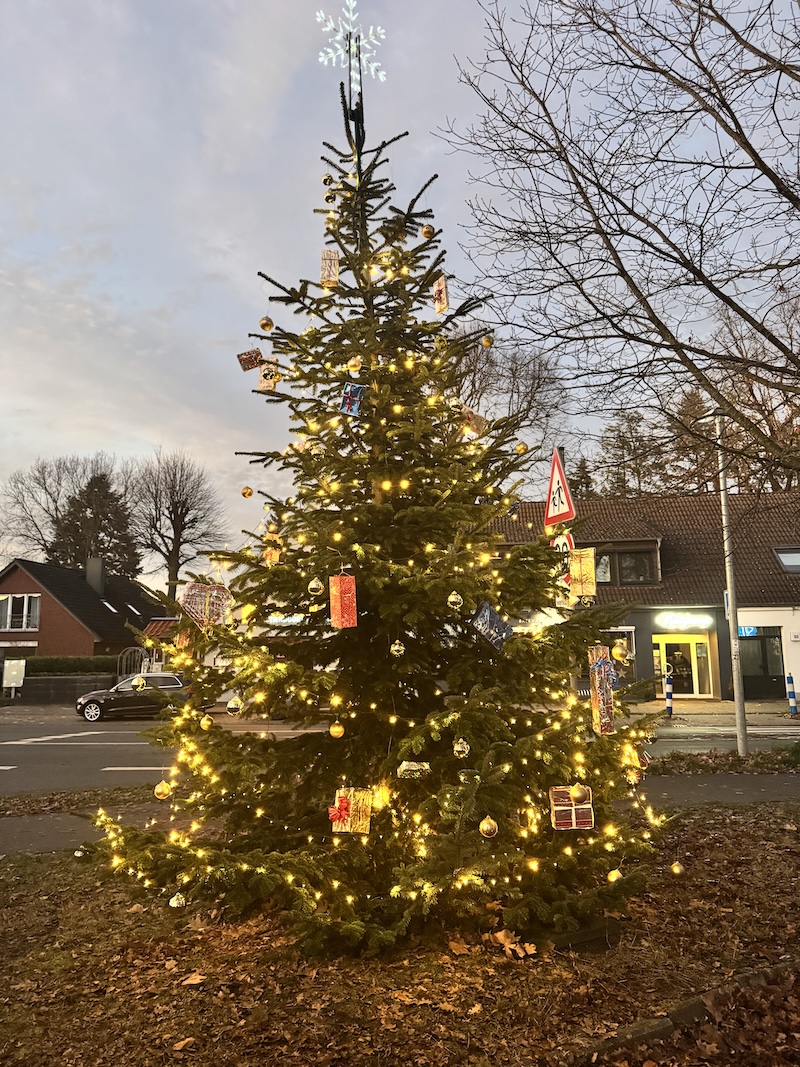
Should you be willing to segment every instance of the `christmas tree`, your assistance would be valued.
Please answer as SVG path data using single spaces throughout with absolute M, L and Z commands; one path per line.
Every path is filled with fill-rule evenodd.
M 180 641 L 167 646 L 172 665 L 194 681 L 194 698 L 159 731 L 159 743 L 175 750 L 174 765 L 156 792 L 175 809 L 175 829 L 168 833 L 133 829 L 101 815 L 112 865 L 170 896 L 170 903 L 212 902 L 234 915 L 267 905 L 277 908 L 310 947 L 377 951 L 425 923 L 517 932 L 575 929 L 636 884 L 635 865 L 649 850 L 654 816 L 638 798 L 627 816 L 612 805 L 639 775 L 638 746 L 649 724 L 619 725 L 614 733 L 593 734 L 588 706 L 569 691 L 569 676 L 586 657 L 601 621 L 593 610 L 557 613 L 553 604 L 561 590 L 555 554 L 543 537 L 500 554 L 495 522 L 516 509 L 515 478 L 528 461 L 514 417 L 487 423 L 459 402 L 459 366 L 467 346 L 492 340 L 475 321 L 476 301 L 448 308 L 440 235 L 419 196 L 398 208 L 385 169 L 390 141 L 366 151 L 361 96 L 342 92 L 347 149 L 326 148 L 323 187 L 326 240 L 322 279 L 287 287 L 271 278 L 274 306 L 256 337 L 273 348 L 261 370 L 265 399 L 287 407 L 295 437 L 286 450 L 251 454 L 252 463 L 290 473 L 295 490 L 287 500 L 265 492 L 266 528 L 257 542 L 229 557 L 233 617 L 195 607 L 182 620 Z M 229 693 L 228 712 L 253 721 L 253 732 L 233 733 L 202 710 L 204 703 Z M 277 715 L 309 729 L 288 741 L 271 738 L 263 721 Z M 508 621 L 525 616 L 539 623 L 513 635 Z M 208 605 L 219 592 L 208 585 Z

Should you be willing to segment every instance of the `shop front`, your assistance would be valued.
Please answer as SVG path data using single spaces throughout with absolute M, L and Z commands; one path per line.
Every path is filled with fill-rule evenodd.
M 659 687 L 659 694 L 663 696 L 665 679 L 671 677 L 674 696 L 686 699 L 714 697 L 719 691 L 718 651 L 716 636 L 716 620 L 714 614 L 695 611 L 660 611 L 653 618 L 652 649 L 653 671 Z

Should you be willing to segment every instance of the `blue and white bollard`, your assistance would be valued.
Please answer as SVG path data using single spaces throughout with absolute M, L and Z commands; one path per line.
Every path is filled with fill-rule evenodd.
M 790 716 L 794 718 L 798 717 L 798 712 L 797 701 L 794 688 L 794 680 L 792 675 L 788 674 L 786 677 L 786 685 Z
M 664 678 L 664 683 L 665 697 L 666 713 L 668 718 L 671 718 L 673 713 L 673 680 L 671 675 Z

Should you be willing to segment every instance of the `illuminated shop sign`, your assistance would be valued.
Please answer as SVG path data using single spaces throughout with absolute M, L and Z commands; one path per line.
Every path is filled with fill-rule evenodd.
M 675 612 L 663 612 L 655 617 L 655 623 L 664 630 L 671 631 L 707 631 L 713 624 L 713 617 L 706 614 L 694 614 Z

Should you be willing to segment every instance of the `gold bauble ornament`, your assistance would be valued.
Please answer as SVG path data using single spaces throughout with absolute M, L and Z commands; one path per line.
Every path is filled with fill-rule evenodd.
M 318 577 L 314 577 L 308 584 L 307 588 L 309 593 L 313 596 L 319 596 L 324 590 L 324 584 Z
M 456 610 L 462 607 L 463 603 L 463 597 L 456 591 L 452 591 L 447 600 L 448 606 Z
M 524 455 L 528 451 L 528 447 L 525 442 L 519 441 L 515 446 L 516 453 L 520 455 Z
M 608 882 L 612 884 L 620 880 L 623 876 L 622 871 L 618 868 L 612 870 L 608 872 L 607 877 Z
M 481 344 L 484 348 L 489 349 L 493 347 L 494 341 L 493 337 L 490 335 L 486 335 L 481 338 Z
M 350 373 L 354 374 L 358 374 L 362 367 L 362 358 L 357 355 L 353 355 L 347 362 L 347 368 Z
M 405 650 L 405 646 L 400 640 L 396 640 L 390 647 L 390 653 L 396 657 L 404 656 Z
M 569 796 L 571 801 L 575 804 L 584 804 L 588 799 L 589 795 L 589 791 L 587 787 L 581 783 L 575 783 L 570 787 Z
M 332 738 L 339 739 L 344 735 L 345 730 L 343 724 L 337 720 L 329 726 L 329 733 Z
M 213 727 L 215 719 L 209 714 L 205 714 L 200 720 L 199 726 L 205 731 L 209 731 Z
M 252 487 L 248 486 L 244 486 L 241 491 L 241 495 L 246 499 L 250 499 L 253 495 L 253 491 Z
M 172 789 L 169 783 L 162 779 L 154 788 L 154 795 L 160 800 L 166 799 L 172 794 Z
M 140 692 L 146 687 L 146 682 L 145 678 L 138 674 L 131 682 L 131 686 L 135 691 Z
M 274 327 L 274 323 L 272 319 L 268 316 L 264 316 L 259 323 L 261 329 L 265 332 L 271 331 Z
M 336 193 L 331 190 L 325 194 L 324 198 L 326 203 L 332 204 L 336 202 Z
M 329 186 L 333 184 L 335 179 L 331 173 L 327 173 L 322 176 L 322 181 L 324 185 Z
M 468 756 L 471 749 L 469 743 L 465 738 L 461 737 L 456 740 L 453 745 L 453 752 L 456 757 L 460 759 L 466 758 Z
M 679 861 L 675 861 L 670 868 L 672 874 L 678 877 L 682 876 L 685 872 L 685 868 L 683 864 Z
M 483 819 L 479 825 L 479 832 L 486 838 L 492 838 L 496 836 L 498 831 L 498 825 L 496 821 L 489 816 L 488 816 Z
M 433 225 L 429 224 L 424 224 L 421 230 L 422 237 L 427 240 L 429 240 L 434 237 L 435 233 L 435 229 Z
M 238 714 L 243 708 L 243 702 L 241 698 L 237 696 L 233 696 L 226 704 L 226 709 L 230 715 Z

